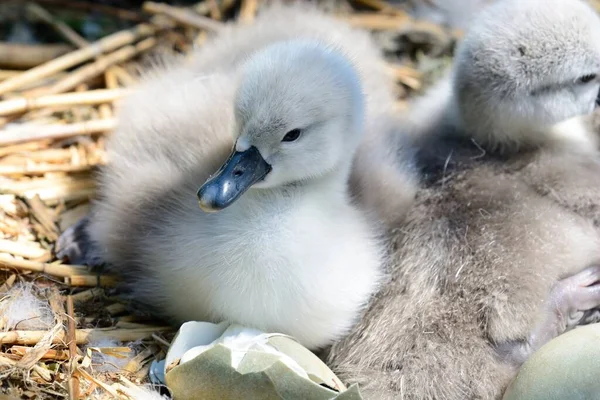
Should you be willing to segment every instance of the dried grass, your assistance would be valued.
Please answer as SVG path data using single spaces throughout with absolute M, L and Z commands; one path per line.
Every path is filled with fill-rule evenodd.
M 172 334 L 172 329 L 127 314 L 127 308 L 106 296 L 105 288 L 114 284 L 114 277 L 98 277 L 84 266 L 66 265 L 53 259 L 52 248 L 60 233 L 87 213 L 94 190 L 93 170 L 106 163 L 103 139 L 115 126 L 114 112 L 120 99 L 137 81 L 138 62 L 145 53 L 169 50 L 188 50 L 204 42 L 207 31 L 218 31 L 226 23 L 251 23 L 262 2 L 255 0 L 206 0 L 186 9 L 148 1 L 139 12 L 104 6 L 60 0 L 40 0 L 41 6 L 30 5 L 29 10 L 60 34 L 72 51 L 23 71 L 0 70 L 0 260 L 0 316 L 26 315 L 21 322 L 0 317 L 0 397 L 86 399 L 90 398 L 149 399 L 152 393 L 145 388 L 149 363 L 157 357 L 164 357 L 164 350 Z M 381 0 L 363 0 L 347 3 L 343 0 L 335 2 L 343 18 L 356 26 L 400 36 L 414 28 L 431 30 L 431 37 L 452 37 L 451 33 L 437 26 L 413 20 L 407 13 Z M 78 8 L 95 7 L 96 11 L 135 21 L 138 25 L 90 43 L 52 16 L 52 5 Z M 403 108 L 406 97 L 424 86 L 425 76 L 413 59 L 397 57 L 401 49 L 394 48 L 390 53 L 389 69 L 398 82 L 399 108 Z M 14 301 L 44 315 L 36 317 L 20 310 L 7 312 Z M 231 14 L 240 16 L 228 21 Z

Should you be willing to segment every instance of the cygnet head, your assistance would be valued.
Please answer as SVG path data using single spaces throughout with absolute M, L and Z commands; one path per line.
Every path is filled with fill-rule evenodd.
M 462 130 L 470 134 L 481 144 L 489 147 L 516 148 L 523 146 L 536 146 L 545 142 L 544 133 L 554 124 L 593 111 L 600 86 L 600 19 L 592 8 L 580 0 L 504 0 L 486 8 L 477 18 L 457 50 L 454 75 L 455 113 Z
M 215 176 L 211 177 L 199 190 L 198 195 L 201 208 L 206 211 L 218 211 L 230 205 L 249 188 L 260 190 L 277 188 L 293 184 L 303 184 L 333 173 L 341 173 L 344 181 L 349 173 L 352 159 L 361 137 L 364 108 L 364 99 L 358 74 L 348 59 L 335 49 L 312 41 L 293 40 L 275 43 L 256 53 L 244 65 L 235 99 L 236 137 L 235 147 L 231 155 Z

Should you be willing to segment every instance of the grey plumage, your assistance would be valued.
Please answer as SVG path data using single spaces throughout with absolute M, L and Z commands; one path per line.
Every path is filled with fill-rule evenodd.
M 454 73 L 426 97 L 416 102 L 413 115 L 406 116 L 402 124 L 418 149 L 417 158 L 423 174 L 423 187 L 417 193 L 414 206 L 401 221 L 390 224 L 391 281 L 378 295 L 350 335 L 333 346 L 326 358 L 342 379 L 360 383 L 368 399 L 498 399 L 519 364 L 546 341 L 585 320 L 586 310 L 600 306 L 599 269 L 600 221 L 600 167 L 595 138 L 580 115 L 591 113 L 600 84 L 596 74 L 600 73 L 600 22 L 592 9 L 578 0 L 504 0 L 482 12 L 460 46 Z M 392 222 L 396 216 L 392 210 L 386 211 Z
M 352 204 L 347 186 L 353 156 L 364 134 L 378 134 L 374 127 L 386 125 L 384 115 L 393 105 L 392 81 L 367 33 L 354 30 L 342 22 L 300 4 L 293 6 L 274 5 L 262 11 L 252 26 L 230 26 L 195 52 L 190 62 L 166 62 L 166 66 L 150 74 L 121 107 L 118 127 L 108 143 L 109 161 L 100 178 L 100 197 L 86 226 L 66 232 L 58 243 L 59 256 L 83 255 L 83 262 L 102 262 L 125 279 L 124 291 L 130 299 L 152 312 L 177 323 L 188 320 L 228 320 L 260 329 L 291 334 L 309 348 L 323 347 L 347 331 L 380 283 L 383 250 L 374 225 Z M 200 211 L 196 194 L 200 186 L 224 163 L 233 146 L 237 154 L 249 151 L 269 166 L 267 174 L 228 208 L 213 214 Z M 299 140 L 283 141 L 286 133 L 299 127 L 303 132 Z M 200 204 L 207 209 L 216 196 L 214 191 L 201 196 Z M 81 246 L 86 236 L 93 246 Z

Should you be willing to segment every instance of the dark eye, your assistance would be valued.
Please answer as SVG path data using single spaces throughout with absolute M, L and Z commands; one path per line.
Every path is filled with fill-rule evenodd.
M 296 140 L 300 137 L 301 133 L 301 130 L 299 129 L 294 129 L 290 131 L 283 137 L 282 142 L 291 142 Z
M 597 75 L 595 74 L 590 74 L 582 76 L 577 80 L 581 83 L 588 83 L 596 79 Z

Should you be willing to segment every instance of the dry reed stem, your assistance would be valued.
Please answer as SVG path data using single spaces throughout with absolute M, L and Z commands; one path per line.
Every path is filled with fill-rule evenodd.
M 31 68 L 62 56 L 70 52 L 73 48 L 69 45 L 61 44 L 46 44 L 42 45 L 32 44 L 17 44 L 0 42 L 0 67 L 11 69 L 24 69 Z M 17 79 L 21 75 L 5 80 L 1 84 L 13 79 Z
M 2 147 L 0 149 L 0 157 L 3 157 L 9 154 L 27 151 L 33 151 L 42 149 L 47 147 L 49 143 L 48 141 L 36 141 L 34 142 L 22 143 L 14 145 Z
M 372 30 L 397 30 L 403 27 L 402 26 L 412 22 L 413 20 L 409 15 L 386 15 L 379 13 L 362 13 L 358 14 L 354 14 L 339 16 L 352 26 L 358 28 Z
M 383 0 L 355 0 L 356 2 L 361 4 L 372 8 L 378 11 L 387 12 L 400 15 L 407 15 L 405 11 L 397 8 L 387 2 Z
M 153 14 L 160 14 L 168 17 L 180 24 L 202 30 L 207 30 L 217 32 L 222 29 L 223 25 L 219 22 L 188 10 L 176 7 L 170 6 L 166 4 L 147 1 L 143 5 L 142 9 L 146 12 Z
M 82 368 L 77 368 L 76 373 L 77 374 L 79 374 L 84 378 L 95 384 L 103 389 L 115 398 L 119 399 L 121 398 L 116 390 L 109 385 L 98 379 L 93 376 Z
M 33 197 L 37 195 L 43 200 L 46 205 L 51 206 L 66 202 L 88 200 L 95 194 L 95 181 L 90 177 L 83 179 L 59 180 L 49 179 L 49 174 L 45 179 L 33 180 L 38 186 L 32 185 L 27 181 L 13 183 L 12 187 L 4 187 L 0 186 L 5 192 L 15 191 L 11 193 L 26 197 Z M 4 197 L 0 194 L 0 207 L 5 208 L 5 202 L 10 201 L 10 197 Z M 8 204 L 8 209 L 10 209 L 10 204 Z
M 25 271 L 40 272 L 49 275 L 62 278 L 69 277 L 78 276 L 88 271 L 87 267 L 83 266 L 56 264 L 43 263 L 27 260 L 16 259 L 4 254 L 0 254 L 0 266 L 18 270 L 21 271 Z
M 50 349 L 45 352 L 41 357 L 42 360 L 46 360 L 63 361 L 69 360 L 69 352 L 65 350 Z M 21 346 L 17 345 L 8 349 L 8 353 L 14 355 L 21 357 L 25 355 L 32 347 Z
M 245 24 L 249 24 L 253 22 L 255 18 L 258 6 L 258 0 L 242 0 L 240 9 L 239 13 L 238 22 Z
M 24 257 L 29 259 L 33 259 L 42 257 L 50 253 L 34 242 L 16 241 L 0 239 L 0 253 L 8 253 L 14 256 L 19 256 Z
M 77 357 L 78 353 L 77 344 L 75 339 L 76 331 L 75 321 L 73 300 L 71 296 L 67 296 L 67 313 L 68 317 L 67 326 L 67 331 L 68 347 L 70 358 L 68 369 L 69 374 L 68 387 L 69 400 L 78 400 L 79 396 L 79 377 L 73 373 L 77 370 Z
M 139 22 L 144 20 L 143 16 L 136 11 L 124 9 L 113 6 L 79 0 L 37 0 L 38 3 L 46 4 L 67 9 L 73 9 L 81 11 L 102 13 L 114 16 L 123 19 L 136 22 Z
M 0 295 L 4 295 L 6 293 L 11 289 L 14 284 L 16 280 L 17 276 L 16 274 L 11 274 L 0 287 Z
M 35 3 L 29 3 L 27 6 L 27 10 L 40 20 L 49 25 L 59 34 L 65 39 L 76 47 L 82 48 L 90 44 L 85 39 L 67 25 L 61 21 L 56 20 L 52 15 L 52 14 L 42 7 Z
M 421 89 L 422 85 L 421 81 L 422 77 L 422 73 L 414 69 L 407 66 L 399 65 L 388 65 L 387 67 L 396 80 L 414 90 L 418 90 Z
M 145 361 L 151 357 L 159 351 L 159 347 L 155 345 L 151 345 L 136 355 L 127 363 L 123 369 L 124 370 L 131 373 L 135 373 L 141 369 Z
M 141 24 L 133 28 L 118 32 L 107 36 L 83 48 L 69 53 L 28 70 L 19 75 L 0 82 L 0 95 L 19 88 L 27 84 L 47 77 L 53 74 L 67 69 L 87 61 L 96 56 L 130 44 L 140 39 L 154 34 L 157 30 L 155 26 L 148 24 Z
M 0 165 L 0 175 L 41 175 L 54 172 L 80 172 L 92 169 L 97 165 L 83 164 L 78 165 L 66 164 L 46 164 L 44 165 L 30 165 L 26 166 L 10 165 Z
M 147 38 L 134 45 L 129 45 L 119 49 L 116 51 L 105 56 L 100 57 L 94 62 L 78 69 L 46 90 L 46 94 L 56 94 L 68 91 L 74 88 L 79 84 L 100 75 L 110 66 L 130 59 L 150 49 L 156 45 L 157 41 L 155 38 Z
M 148 326 L 148 327 L 137 329 L 123 329 L 107 328 L 85 329 L 76 329 L 75 334 L 75 340 L 77 345 L 83 345 L 95 341 L 105 339 L 120 342 L 130 342 L 145 339 L 150 337 L 156 332 L 164 332 L 171 331 L 172 327 Z M 0 344 L 17 345 L 34 345 L 40 341 L 48 331 L 32 331 L 12 330 L 14 331 L 0 332 Z M 52 344 L 65 344 L 67 340 L 64 330 L 53 338 Z
M 105 307 L 105 311 L 107 311 L 109 315 L 114 316 L 118 315 L 119 314 L 127 312 L 127 308 L 124 304 L 120 303 L 116 303 Z
M 18 75 L 22 73 L 22 71 L 14 70 L 10 70 L 0 69 L 0 80 L 4 80 Z
M 89 105 L 113 102 L 121 98 L 128 93 L 126 89 L 99 89 L 76 93 L 71 93 L 41 96 L 34 98 L 28 98 L 24 97 L 7 100 L 0 102 L 0 116 L 21 113 L 46 107 L 85 105 Z
M 96 275 L 73 275 L 64 278 L 64 283 L 72 287 L 94 287 L 98 286 L 105 287 L 110 287 L 114 286 L 118 281 L 116 277 L 104 275 L 100 276 Z
M 112 72 L 114 73 L 117 79 L 121 84 L 123 86 L 127 87 L 135 85 L 137 83 L 137 79 L 136 79 L 123 68 L 120 66 L 116 65 L 111 67 Z
M 222 19 L 222 15 L 221 11 L 217 2 L 217 0 L 207 0 L 209 10 L 210 13 L 210 17 L 215 20 L 220 20 Z
M 85 290 L 79 293 L 71 295 L 72 300 L 76 302 L 84 302 L 93 299 L 93 298 L 103 296 L 104 292 L 104 290 L 100 288 L 95 288 L 91 289 Z
M 32 227 L 38 236 L 46 238 L 51 241 L 55 241 L 58 239 L 59 233 L 57 225 L 55 221 L 55 216 L 38 195 L 27 198 L 22 198 L 21 201 L 26 204 L 30 215 L 33 219 L 32 223 Z
M 98 119 L 70 124 L 38 126 L 26 125 L 6 131 L 0 131 L 0 146 L 44 139 L 59 139 L 82 135 L 87 135 L 109 131 L 116 127 L 116 120 L 112 118 L 110 119 Z

